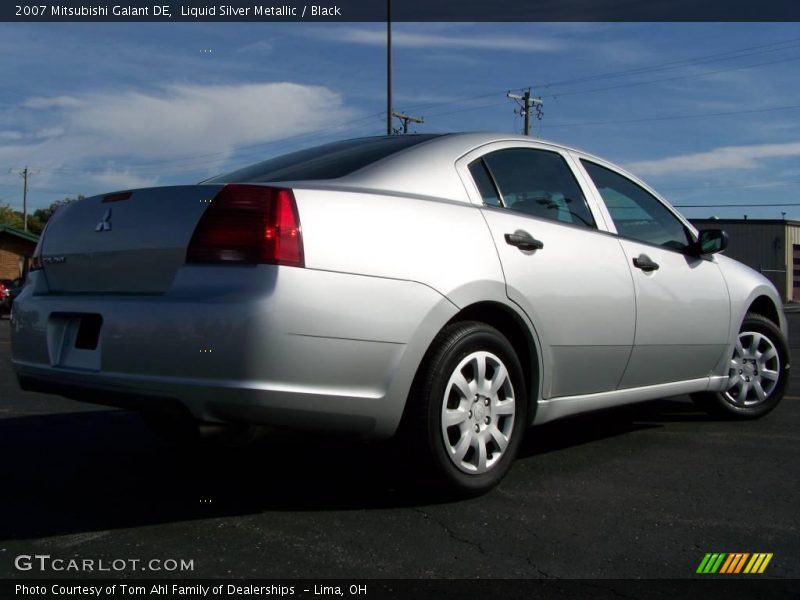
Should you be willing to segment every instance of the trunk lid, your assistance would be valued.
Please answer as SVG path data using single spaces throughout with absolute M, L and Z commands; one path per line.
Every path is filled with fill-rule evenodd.
M 223 185 L 187 185 L 136 189 L 126 192 L 90 197 L 61 209 L 51 218 L 42 242 L 41 255 L 44 271 L 50 291 L 56 293 L 163 293 L 169 288 L 178 269 L 185 263 L 187 247 L 200 218 Z

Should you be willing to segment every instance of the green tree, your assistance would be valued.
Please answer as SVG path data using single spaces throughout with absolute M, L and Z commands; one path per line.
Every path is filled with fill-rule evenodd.
M 61 200 L 54 201 L 53 203 L 46 208 L 35 210 L 32 216 L 40 222 L 43 227 L 52 216 L 55 211 L 59 208 L 80 200 L 85 199 L 84 195 L 80 194 L 75 198 L 67 197 Z
M 84 196 L 79 194 L 76 198 L 67 197 L 61 200 L 55 201 L 45 208 L 37 209 L 28 215 L 28 230 L 36 234 L 40 234 L 47 222 L 58 208 L 75 202 L 84 198 Z M 15 210 L 7 205 L 0 205 L 0 225 L 9 225 L 18 229 L 23 229 L 23 215 L 21 211 Z
M 9 225 L 9 226 L 22 229 L 23 223 L 23 215 L 18 211 L 13 210 L 9 205 L 0 205 L 0 225 Z

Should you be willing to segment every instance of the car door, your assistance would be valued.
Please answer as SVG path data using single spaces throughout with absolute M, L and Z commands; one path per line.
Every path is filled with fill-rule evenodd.
M 504 272 L 508 297 L 523 309 L 534 324 L 543 354 L 542 388 L 544 398 L 578 395 L 614 390 L 621 379 L 632 348 L 635 320 L 634 289 L 624 255 L 615 237 L 599 231 L 593 214 L 568 162 L 561 153 L 549 149 L 512 146 L 466 156 L 465 169 L 484 206 L 482 210 L 494 240 Z
M 628 388 L 708 377 L 729 343 L 730 301 L 726 285 L 715 258 L 698 256 L 689 249 L 694 237 L 683 221 L 653 194 L 629 178 L 608 166 L 583 158 L 580 162 L 596 188 L 615 227 L 634 281 L 637 307 L 636 330 L 633 352 L 620 387 Z

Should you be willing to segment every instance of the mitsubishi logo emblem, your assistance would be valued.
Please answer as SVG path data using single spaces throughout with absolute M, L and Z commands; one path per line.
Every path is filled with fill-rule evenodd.
M 96 232 L 111 231 L 111 210 L 109 207 L 106 211 L 102 221 L 97 224 L 95 230 Z

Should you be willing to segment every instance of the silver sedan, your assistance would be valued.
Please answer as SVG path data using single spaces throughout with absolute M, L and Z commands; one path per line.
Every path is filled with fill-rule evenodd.
M 13 365 L 23 388 L 139 410 L 161 431 L 196 431 L 196 425 L 236 428 L 259 424 L 345 433 L 372 439 L 399 435 L 415 453 L 419 467 L 440 484 L 466 494 L 484 492 L 505 476 L 528 426 L 575 414 L 678 394 L 690 394 L 706 409 L 730 418 L 757 418 L 772 410 L 784 394 L 789 372 L 786 326 L 777 290 L 761 275 L 721 254 L 728 237 L 720 230 L 698 231 L 643 181 L 608 162 L 572 148 L 513 135 L 449 134 L 365 138 L 338 142 L 282 156 L 193 185 L 131 190 L 91 197 L 57 211 L 37 247 L 28 282 L 14 304 L 11 324 Z

